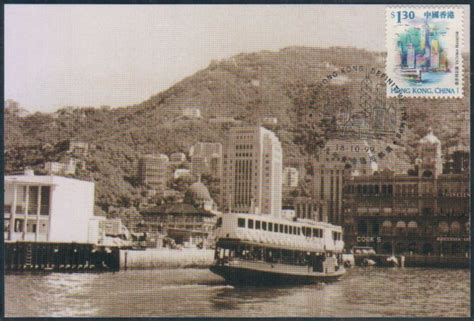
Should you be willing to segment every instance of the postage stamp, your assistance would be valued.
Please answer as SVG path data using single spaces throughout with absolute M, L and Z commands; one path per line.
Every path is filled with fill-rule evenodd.
M 398 86 L 387 86 L 387 94 L 392 97 L 402 93 L 407 97 L 442 98 L 461 98 L 463 94 L 463 75 L 461 50 L 463 41 L 463 10 L 454 6 L 433 6 L 409 7 L 386 7 L 386 36 L 387 58 L 386 71 L 389 76 Z

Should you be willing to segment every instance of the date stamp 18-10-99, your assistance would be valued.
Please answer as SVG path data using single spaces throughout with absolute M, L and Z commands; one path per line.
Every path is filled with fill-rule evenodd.
M 461 8 L 450 6 L 430 6 L 414 7 L 409 6 L 405 7 L 390 7 L 386 9 L 386 18 L 387 74 L 399 86 L 387 86 L 387 92 L 389 96 L 395 96 L 401 93 L 407 97 L 440 98 L 461 98 L 463 94 L 463 82 L 462 55 L 461 51 L 463 39 L 463 12 Z

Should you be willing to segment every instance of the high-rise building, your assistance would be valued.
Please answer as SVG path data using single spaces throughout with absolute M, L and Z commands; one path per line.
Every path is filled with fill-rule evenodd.
M 189 153 L 191 157 L 192 169 L 192 174 L 196 176 L 202 175 L 204 173 L 208 173 L 216 177 L 220 177 L 221 173 L 220 165 L 222 156 L 222 144 L 220 143 L 198 142 L 190 148 Z
M 322 207 L 320 202 L 314 200 L 314 198 L 301 196 L 294 199 L 295 216 L 299 219 L 305 219 L 315 221 L 324 222 L 328 222 L 327 213 L 323 216 L 324 212 L 320 211 Z
M 442 51 L 440 55 L 440 62 L 439 69 L 445 71 L 449 68 L 448 63 L 447 57 L 447 53 L 446 51 Z
M 408 43 L 407 48 L 407 64 L 408 68 L 415 68 L 415 49 L 411 43 Z
M 278 137 L 271 131 L 262 127 L 252 126 L 250 127 L 235 127 L 230 129 L 229 136 L 223 150 L 221 189 L 221 206 L 224 212 L 247 212 L 281 217 L 282 199 L 282 148 Z
M 420 49 L 425 49 L 426 45 L 426 36 L 427 32 L 425 28 L 421 28 L 420 31 Z
M 167 155 L 163 154 L 148 154 L 141 157 L 139 161 L 138 171 L 138 175 L 140 183 L 148 186 L 154 189 L 161 191 L 165 189 L 168 178 L 169 177 L 168 172 L 169 159 Z
M 322 156 L 313 161 L 313 199 L 319 201 L 320 205 L 319 211 L 319 215 L 326 217 L 330 223 L 340 225 L 342 222 L 342 202 L 343 182 L 345 170 L 345 163 L 337 160 Z
M 439 68 L 439 45 L 438 40 L 434 39 L 433 39 L 431 43 L 431 57 L 430 62 L 431 68 Z
M 298 181 L 299 177 L 297 168 L 291 167 L 285 167 L 283 171 L 283 186 L 286 188 L 296 188 L 298 185 Z
M 191 158 L 191 172 L 193 176 L 198 177 L 203 175 L 204 174 L 209 174 L 210 170 L 210 167 L 208 162 L 207 157 L 199 155 L 193 155 Z
M 221 156 L 222 154 L 222 144 L 220 143 L 198 142 L 191 147 L 189 152 L 190 156 L 197 156 L 195 155 L 208 157 L 209 159 L 214 155 Z

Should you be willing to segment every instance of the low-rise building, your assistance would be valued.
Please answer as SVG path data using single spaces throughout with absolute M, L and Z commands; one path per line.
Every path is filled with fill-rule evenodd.
M 189 176 L 191 175 L 191 171 L 188 169 L 176 169 L 174 172 L 173 177 L 175 180 L 181 178 L 179 177 Z
M 276 117 L 270 116 L 266 116 L 262 118 L 262 125 L 273 126 L 278 124 L 278 118 Z
M 162 233 L 175 240 L 176 243 L 186 247 L 201 244 L 205 245 L 209 235 L 212 231 L 216 222 L 216 214 L 197 207 L 191 204 L 183 203 L 177 203 L 173 204 L 165 204 L 155 207 L 142 210 L 141 214 L 143 218 L 147 233 Z
M 214 124 L 241 124 L 242 122 L 241 120 L 237 120 L 233 118 L 235 117 L 225 116 L 217 116 L 209 119 L 209 123 Z
M 201 112 L 200 108 L 194 107 L 186 107 L 182 109 L 182 115 L 183 117 L 192 118 L 201 118 Z
M 131 244 L 130 240 L 132 239 L 131 235 L 127 228 L 122 222 L 121 218 L 107 218 L 103 216 L 94 216 L 89 223 L 89 242 L 94 244 L 103 245 L 130 246 Z
M 469 173 L 455 174 L 442 174 L 441 142 L 431 131 L 418 142 L 419 157 L 416 168 L 410 174 L 398 174 L 388 169 L 369 175 L 352 177 L 344 182 L 344 224 L 346 245 L 349 249 L 354 245 L 369 245 L 381 253 L 440 255 L 468 255 L 470 230 L 469 219 Z
M 469 157 L 470 153 L 469 151 L 469 147 L 461 145 L 457 145 L 447 149 L 447 153 L 445 161 L 443 168 L 443 173 L 448 174 L 458 174 L 465 173 L 469 171 Z
M 173 153 L 171 154 L 169 160 L 170 158 L 170 163 L 176 164 L 180 164 L 186 161 L 186 156 L 185 154 L 181 152 L 176 152 L 178 153 Z
M 88 155 L 89 151 L 89 145 L 87 142 L 77 141 L 70 141 L 69 143 L 69 147 L 68 152 L 75 156 L 79 157 L 83 157 Z
M 350 248 L 355 245 L 368 245 L 373 247 L 377 252 L 402 254 L 406 253 L 440 255 L 464 255 L 469 252 L 469 180 L 467 175 L 453 174 L 444 174 L 432 177 L 397 175 L 387 170 L 377 175 L 354 177 L 345 185 L 345 205 L 344 222 L 346 247 Z
M 89 222 L 94 216 L 94 183 L 75 179 L 57 176 L 36 176 L 31 174 L 27 175 L 5 176 L 4 213 L 4 237 L 6 241 L 31 241 L 54 242 L 71 242 L 86 243 L 94 241 L 89 238 Z
M 45 169 L 48 174 L 75 175 L 76 171 L 76 170 L 78 162 L 73 158 L 69 158 L 64 162 L 46 162 L 44 166 Z

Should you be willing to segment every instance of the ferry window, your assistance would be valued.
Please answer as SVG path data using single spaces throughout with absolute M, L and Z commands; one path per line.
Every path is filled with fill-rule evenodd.
M 291 226 L 289 226 L 289 234 L 293 234 L 293 227 Z
M 243 228 L 245 228 L 245 219 L 243 218 L 238 218 L 238 227 Z
M 301 233 L 301 231 L 299 227 L 297 229 L 297 235 L 300 235 Z
M 286 224 L 284 227 L 284 233 L 287 234 L 288 234 L 288 227 Z
M 268 223 L 268 229 L 270 232 L 273 231 L 273 223 Z
M 317 237 L 318 236 L 317 233 L 317 229 L 313 229 L 312 231 L 312 235 L 313 237 Z
M 249 229 L 253 229 L 254 227 L 254 221 L 251 219 L 249 219 L 248 222 L 248 227 Z
M 256 229 L 258 229 L 258 231 L 261 227 L 261 222 L 260 221 L 256 221 Z
M 280 230 L 279 228 L 280 233 L 283 233 L 284 231 L 284 225 L 282 224 L 278 225 L 280 226 Z
M 323 230 L 319 230 L 319 237 L 322 238 L 323 238 Z
M 267 223 L 266 222 L 262 222 L 262 229 L 265 230 L 267 229 Z

